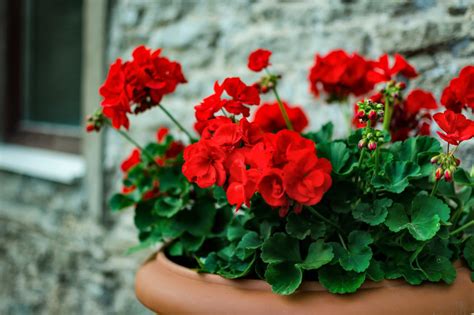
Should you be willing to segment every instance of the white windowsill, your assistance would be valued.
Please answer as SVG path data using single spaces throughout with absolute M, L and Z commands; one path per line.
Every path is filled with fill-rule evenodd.
M 16 145 L 6 144 L 0 144 L 0 170 L 3 170 L 52 181 L 67 184 L 71 184 L 78 179 L 83 177 L 85 172 L 85 163 L 83 158 L 77 155 L 42 149 Z

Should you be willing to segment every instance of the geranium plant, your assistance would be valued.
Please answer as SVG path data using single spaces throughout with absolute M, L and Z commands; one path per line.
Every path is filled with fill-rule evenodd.
M 194 107 L 196 134 L 187 131 L 164 106 L 164 97 L 186 81 L 179 64 L 142 46 L 135 49 L 132 60 L 124 62 L 119 59 L 112 65 L 100 93 L 103 97 L 101 108 L 88 118 L 87 129 L 93 132 L 108 124 L 136 147 L 121 166 L 123 173 L 123 190 L 111 198 L 110 207 L 115 211 L 133 206 L 140 244 L 131 251 L 165 243 L 168 257 L 199 272 L 214 273 L 230 279 L 246 277 L 265 279 L 278 294 L 292 294 L 304 281 L 319 281 L 330 293 L 353 293 L 367 280 L 377 281 L 402 278 L 414 286 L 426 281 L 452 283 L 456 276 L 453 260 L 463 259 L 474 269 L 473 175 L 461 168 L 456 149 L 474 136 L 474 123 L 461 112 L 474 110 L 474 66 L 465 67 L 443 92 L 441 102 L 447 109 L 442 111 L 431 92 L 411 87 L 410 80 L 419 74 L 401 55 L 395 55 L 393 62 L 387 54 L 374 61 L 338 49 L 324 56 L 317 55 L 309 74 L 310 90 L 317 98 L 324 94 L 328 101 L 347 101 L 354 97 L 361 98 L 354 105 L 353 130 L 346 139 L 332 139 L 333 124 L 327 123 L 317 132 L 305 132 L 309 120 L 303 109 L 282 100 L 277 89 L 282 76 L 271 71 L 270 50 L 258 49 L 249 55 L 248 68 L 256 73 L 256 83 L 247 84 L 237 77 L 230 77 L 214 83 L 213 92 Z M 155 142 L 141 146 L 128 136 L 129 117 L 149 110 L 156 106 L 172 120 L 188 139 L 185 145 L 163 128 L 158 129 Z M 437 132 L 445 145 L 429 135 L 433 118 L 441 130 Z M 262 97 L 270 100 L 263 105 Z

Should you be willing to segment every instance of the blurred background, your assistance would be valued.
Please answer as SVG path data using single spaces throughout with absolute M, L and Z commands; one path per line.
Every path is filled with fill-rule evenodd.
M 284 74 L 279 94 L 288 102 L 304 106 L 310 116 L 312 129 L 329 120 L 335 121 L 338 135 L 345 133 L 344 118 L 339 108 L 315 99 L 308 92 L 307 74 L 316 52 L 325 53 L 338 47 L 376 58 L 381 54 L 399 52 L 408 58 L 422 74 L 413 82 L 416 86 L 433 91 L 438 99 L 442 89 L 466 65 L 474 63 L 474 0 L 336 0 L 332 1 L 168 0 L 0 0 L 0 280 L 0 314 L 148 314 L 134 298 L 134 271 L 152 250 L 129 256 L 124 255 L 125 250 L 137 242 L 131 212 L 110 214 L 105 201 L 120 185 L 119 162 L 129 153 L 130 147 L 114 133 L 87 135 L 83 132 L 84 116 L 97 108 L 100 101 L 97 91 L 105 76 L 109 64 L 119 57 L 127 59 L 135 46 L 145 44 L 152 48 L 162 47 L 164 55 L 181 62 L 189 83 L 178 87 L 176 94 L 165 97 L 163 104 L 191 130 L 194 106 L 212 91 L 213 81 L 229 76 L 240 76 L 249 84 L 259 77 L 246 69 L 248 52 L 260 47 L 273 50 L 272 63 L 275 70 Z M 142 142 L 153 139 L 158 126 L 171 126 L 171 122 L 158 110 L 153 110 L 131 121 L 131 133 Z M 471 169 L 474 149 L 471 141 L 461 146 L 464 166 Z

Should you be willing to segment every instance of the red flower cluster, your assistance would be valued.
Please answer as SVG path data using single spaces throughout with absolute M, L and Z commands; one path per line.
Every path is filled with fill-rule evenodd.
M 273 103 L 265 103 L 261 105 L 258 109 L 255 114 L 254 121 L 264 132 L 276 132 L 282 130 L 287 129 L 286 125 L 277 101 Z M 297 106 L 291 107 L 285 102 L 282 103 L 292 124 L 294 131 L 299 132 L 303 131 L 308 124 L 308 119 L 302 108 Z
M 215 116 L 215 113 L 223 109 L 232 114 L 247 117 L 250 115 L 250 109 L 245 105 L 258 105 L 260 102 L 260 97 L 258 89 L 253 86 L 248 86 L 237 77 L 232 77 L 224 80 L 221 85 L 216 81 L 214 85 L 214 93 L 203 100 L 200 105 L 195 106 L 195 115 L 197 122 L 195 127 L 198 132 L 201 133 Z M 223 98 L 224 91 L 230 97 L 229 99 Z
M 430 135 L 431 115 L 428 111 L 439 108 L 432 93 L 419 89 L 413 89 L 407 96 L 405 100 L 397 104 L 394 108 L 393 114 L 390 126 L 392 141 L 404 140 L 411 136 L 420 135 Z
M 450 144 L 454 145 L 458 145 L 462 142 L 470 139 L 474 137 L 474 121 L 467 118 L 462 114 L 454 112 L 450 110 L 446 110 L 445 112 L 435 114 L 433 117 L 436 122 L 443 131 L 444 132 L 437 132 L 439 136 Z
M 374 84 L 388 81 L 392 80 L 396 75 L 400 75 L 408 79 L 418 76 L 416 69 L 411 65 L 399 54 L 395 54 L 394 59 L 394 63 L 391 68 L 389 62 L 389 57 L 386 53 L 377 60 L 372 62 L 372 69 L 368 73 L 368 80 Z
M 122 59 L 117 59 L 115 63 L 111 65 L 107 78 L 99 91 L 104 100 L 101 103 L 104 115 L 112 120 L 113 126 L 118 129 L 122 126 L 128 129 L 129 125 L 127 114 L 132 113 L 136 114 L 144 111 L 153 106 L 158 105 L 164 95 L 174 92 L 178 84 L 186 82 L 179 63 L 172 61 L 165 57 L 160 56 L 161 50 L 152 51 L 143 46 L 138 46 L 133 53 L 133 60 L 122 63 Z
M 474 112 L 474 66 L 466 66 L 460 71 L 459 77 L 452 79 L 448 86 L 444 90 L 441 97 L 441 102 L 447 109 L 451 110 L 456 113 L 461 113 L 462 109 L 467 108 L 471 108 Z
M 263 49 L 258 49 L 254 51 L 249 55 L 248 64 L 248 68 L 253 71 L 258 72 L 259 72 L 270 65 L 270 64 L 269 60 L 272 53 L 271 51 Z
M 330 98 L 343 99 L 350 94 L 358 96 L 366 93 L 372 90 L 374 86 L 373 82 L 368 81 L 367 76 L 368 72 L 373 69 L 371 62 L 364 59 L 363 57 L 356 53 L 349 55 L 344 50 L 333 50 L 324 57 L 318 54 L 315 58 L 315 63 L 310 70 L 309 77 L 311 91 L 318 98 L 321 86 L 326 93 L 330 94 Z
M 329 160 L 317 158 L 315 144 L 294 131 L 282 130 L 275 134 L 269 133 L 263 133 L 255 123 L 250 123 L 244 118 L 237 123 L 225 117 L 219 117 L 212 120 L 203 132 L 203 136 L 200 141 L 187 147 L 184 152 L 183 174 L 192 182 L 203 188 L 217 185 L 222 187 L 226 190 L 229 203 L 239 208 L 244 204 L 250 206 L 250 200 L 255 193 L 259 192 L 267 203 L 272 206 L 280 209 L 280 215 L 285 216 L 291 205 L 296 211 L 300 211 L 302 205 L 313 205 L 319 202 L 332 183 L 330 175 L 331 165 Z

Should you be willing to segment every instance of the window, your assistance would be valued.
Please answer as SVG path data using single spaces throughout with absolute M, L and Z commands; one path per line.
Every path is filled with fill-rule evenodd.
M 7 74 L 3 81 L 6 94 L 6 101 L 3 105 L 5 114 L 3 124 L 5 141 L 19 144 L 75 153 L 80 152 L 81 94 L 83 8 L 83 0 L 10 0 L 7 4 L 7 52 L 6 56 Z

